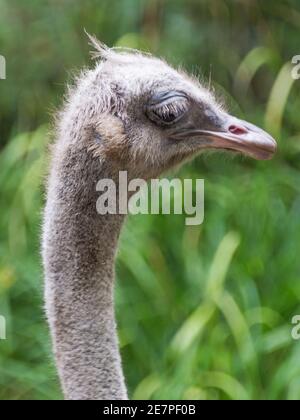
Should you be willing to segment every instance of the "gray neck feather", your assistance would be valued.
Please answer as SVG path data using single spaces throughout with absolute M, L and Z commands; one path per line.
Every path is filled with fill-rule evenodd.
M 55 356 L 64 394 L 67 399 L 127 399 L 127 394 L 122 371 L 117 339 L 113 300 L 114 284 L 114 262 L 118 240 L 123 222 L 123 216 L 115 215 L 99 216 L 96 211 L 96 201 L 98 197 L 95 184 L 102 178 L 111 178 L 115 176 L 110 172 L 110 168 L 90 154 L 81 142 L 75 143 L 58 141 L 54 148 L 51 171 L 48 183 L 47 200 L 44 218 L 43 247 L 43 256 L 45 272 L 45 289 L 46 311 L 50 326 Z

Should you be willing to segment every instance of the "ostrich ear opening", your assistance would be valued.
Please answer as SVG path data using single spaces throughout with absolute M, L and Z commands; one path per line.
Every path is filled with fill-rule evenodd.
M 89 34 L 84 28 L 85 35 L 86 34 L 89 39 L 89 44 L 94 50 L 90 52 L 92 58 L 94 59 L 98 59 L 107 60 L 108 58 L 109 53 L 110 49 L 103 43 L 97 39 L 95 35 L 93 35 Z

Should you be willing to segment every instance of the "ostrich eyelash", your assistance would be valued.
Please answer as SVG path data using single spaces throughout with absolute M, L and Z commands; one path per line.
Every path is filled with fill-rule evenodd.
M 187 110 L 186 102 L 185 104 L 183 101 L 179 101 L 174 103 L 174 102 L 167 104 L 163 104 L 163 106 L 156 108 L 152 109 L 157 113 L 163 115 L 161 116 L 166 116 L 170 114 L 173 114 L 178 116 Z
M 148 107 L 147 112 L 148 117 L 154 122 L 158 123 L 167 124 L 171 124 L 176 122 L 187 112 L 188 108 L 188 100 L 179 98 L 181 99 L 175 101 L 174 100 L 168 100 L 158 105 Z

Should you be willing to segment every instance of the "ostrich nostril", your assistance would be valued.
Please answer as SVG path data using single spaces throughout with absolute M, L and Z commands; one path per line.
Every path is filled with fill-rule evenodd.
M 248 132 L 249 131 L 245 128 L 241 126 L 233 125 L 232 125 L 227 129 L 233 134 L 238 135 L 247 134 Z

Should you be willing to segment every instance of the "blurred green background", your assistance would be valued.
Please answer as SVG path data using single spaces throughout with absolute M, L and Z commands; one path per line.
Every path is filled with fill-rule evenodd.
M 232 112 L 269 130 L 278 139 L 279 151 L 273 162 L 262 162 L 216 155 L 200 157 L 180 171 L 179 177 L 204 178 L 206 183 L 206 216 L 203 226 L 186 227 L 183 216 L 140 216 L 131 218 L 124 229 L 117 265 L 118 278 L 116 296 L 120 341 L 125 372 L 131 398 L 152 399 L 300 399 L 300 343 L 291 339 L 291 318 L 300 313 L 300 81 L 293 81 L 290 72 L 291 57 L 300 53 L 300 4 L 298 0 L 264 1 L 247 0 L 233 1 L 207 0 L 88 0 L 84 1 L 60 0 L 0 0 L 0 53 L 7 59 L 7 80 L 0 80 L 0 314 L 7 318 L 7 341 L 0 341 L 0 399 L 62 399 L 53 364 L 47 327 L 44 319 L 42 293 L 43 283 L 39 250 L 41 211 L 44 199 L 43 181 L 47 164 L 47 146 L 53 111 L 61 104 L 66 82 L 84 65 L 90 65 L 89 48 L 83 28 L 108 44 L 140 48 L 162 56 L 175 65 L 181 65 L 206 80 L 212 80 L 218 96 L 222 96 Z

